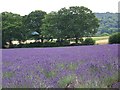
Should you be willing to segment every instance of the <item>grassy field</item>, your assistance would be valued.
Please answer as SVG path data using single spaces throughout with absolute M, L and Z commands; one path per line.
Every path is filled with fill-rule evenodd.
M 99 37 L 91 37 L 95 40 L 104 40 L 109 38 L 109 36 L 103 36 Z
M 100 37 L 91 37 L 97 42 L 95 43 L 100 45 L 103 44 L 108 44 L 108 42 L 109 36 L 104 36 Z
M 108 43 L 109 36 L 102 36 L 100 37 L 92 37 L 92 39 L 94 39 L 96 43 L 95 44 L 101 45 L 105 44 L 109 44 Z M 73 41 L 71 41 L 71 43 L 76 43 Z M 86 37 L 82 38 L 84 39 L 88 38 Z

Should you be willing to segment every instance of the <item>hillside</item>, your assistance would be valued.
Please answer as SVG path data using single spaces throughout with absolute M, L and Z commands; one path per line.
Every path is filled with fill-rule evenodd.
M 114 33 L 118 31 L 118 14 L 116 13 L 111 13 L 108 12 L 104 13 L 95 13 L 96 17 L 100 20 L 100 26 L 98 30 L 98 33 L 95 35 L 98 35 L 106 33 L 110 34 Z

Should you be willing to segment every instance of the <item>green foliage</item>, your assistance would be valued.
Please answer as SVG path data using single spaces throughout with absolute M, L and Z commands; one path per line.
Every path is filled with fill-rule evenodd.
M 100 72 L 100 68 L 98 66 L 91 64 L 90 68 L 89 68 L 91 73 L 94 74 Z
M 101 83 L 107 85 L 109 87 L 113 86 L 111 85 L 113 84 L 117 82 L 118 82 L 118 73 L 115 73 L 114 75 L 107 77 L 102 80 L 101 79 Z
M 43 44 L 40 42 L 36 42 L 32 43 L 26 44 L 21 44 L 20 46 L 18 45 L 19 48 L 21 46 L 22 48 L 25 47 L 23 48 L 35 47 L 42 47 Z
M 58 63 L 56 67 L 59 69 L 64 69 L 65 68 L 65 64 L 63 63 Z
M 56 72 L 54 71 L 46 72 L 44 71 L 45 76 L 48 78 L 55 77 L 56 76 Z
M 58 47 L 60 45 L 54 42 L 44 42 L 43 45 L 43 47 Z
M 109 36 L 109 34 L 108 33 L 105 33 L 101 34 L 101 36 Z
M 14 14 L 10 12 L 3 12 L 2 15 L 2 40 L 3 46 L 7 43 L 5 42 L 9 42 L 11 45 L 11 41 L 14 40 L 18 40 L 18 41 L 23 38 L 22 31 L 21 26 L 22 28 L 22 17 L 18 14 Z
M 70 41 L 64 40 L 59 40 L 59 39 L 55 42 L 60 46 L 65 46 L 70 44 Z
M 120 44 L 120 32 L 118 33 L 116 33 L 110 36 L 109 39 L 109 44 Z
M 98 36 L 99 34 L 101 37 L 101 34 L 106 33 L 111 34 L 117 32 L 118 32 L 118 14 L 116 13 L 111 13 L 107 12 L 105 13 L 95 13 L 95 15 L 100 21 L 100 28 L 99 26 L 98 31 L 96 35 Z
M 14 76 L 16 74 L 13 72 L 6 72 L 4 73 L 3 74 L 3 78 L 10 78 Z
M 78 66 L 77 63 L 72 63 L 68 64 L 67 68 L 68 70 L 75 71 L 76 70 Z
M 61 9 L 57 12 L 52 12 L 45 16 L 44 21 L 43 19 L 44 24 L 42 25 L 43 33 L 44 35 L 53 36 L 55 38 L 62 39 L 75 38 L 76 43 L 78 43 L 79 36 L 80 37 L 82 37 L 87 35 L 88 36 L 95 34 L 97 31 L 98 26 L 99 28 L 99 22 L 98 20 L 92 12 L 91 10 L 85 7 L 81 6 L 81 7 L 76 6 L 74 7 L 69 7 L 69 9 L 63 8 Z
M 68 85 L 66 84 L 70 84 L 75 78 L 75 75 L 69 75 L 64 77 L 58 81 L 58 85 L 60 88 L 64 88 Z
M 95 40 L 94 40 L 91 38 L 86 38 L 84 42 L 83 40 L 83 44 L 86 45 L 94 45 L 95 44 Z
M 108 13 L 110 12 L 104 13 L 94 13 L 89 9 L 83 6 L 79 7 L 80 6 L 71 6 L 73 7 L 66 8 L 62 8 L 58 11 L 56 12 L 52 12 L 47 14 L 46 12 L 39 10 L 32 11 L 30 14 L 23 16 L 18 15 L 20 14 L 16 14 L 9 12 L 5 12 L 1 13 L 2 17 L 2 22 L 0 20 L 0 25 L 2 24 L 2 47 L 5 48 L 6 44 L 10 44 L 7 46 L 11 48 L 14 47 L 54 47 L 58 46 L 75 45 L 82 45 L 84 42 L 86 45 L 90 45 L 87 43 L 92 43 L 92 39 L 91 42 L 82 41 L 84 40 L 81 38 L 88 36 L 108 36 L 114 33 L 118 32 L 118 18 L 117 13 Z M 45 42 L 44 44 L 38 43 L 24 44 L 26 45 L 20 44 L 26 40 L 31 39 L 39 40 L 40 38 L 42 43 L 47 37 L 48 41 L 53 39 L 57 39 L 57 42 Z M 119 34 L 118 37 L 114 40 L 113 41 L 113 37 L 115 38 L 117 36 L 110 37 L 109 42 L 110 44 L 115 43 L 119 43 Z M 19 41 L 19 45 L 12 45 L 12 41 L 14 40 L 18 40 Z M 69 39 L 72 39 L 76 42 L 72 44 L 71 45 Z M 36 35 L 32 35 L 33 31 L 34 32 L 40 33 Z
M 8 47 L 14 47 L 14 45 L 12 45 L 12 41 L 14 40 L 18 40 L 20 44 L 22 40 L 23 41 L 24 41 L 31 38 L 38 39 L 39 39 L 39 36 L 32 36 L 32 34 L 31 33 L 35 31 L 39 33 L 40 34 L 41 34 L 41 30 L 40 28 L 42 24 L 42 19 L 43 19 L 45 14 L 47 13 L 42 11 L 37 11 L 37 9 L 35 12 L 31 12 L 29 15 L 21 16 L 18 14 L 14 14 L 10 12 L 3 12 L 2 15 L 2 45 L 3 43 L 2 47 L 6 47 L 5 46 L 8 41 L 10 46 Z M 40 38 L 42 38 L 41 36 Z
M 41 35 L 41 27 L 43 23 L 42 20 L 46 14 L 46 12 L 39 10 L 35 10 L 37 11 L 32 11 L 30 14 L 23 17 L 23 24 L 26 31 L 28 35 L 26 36 L 29 38 L 33 37 L 35 39 L 42 38 L 42 36 L 38 36 Z M 35 32 L 39 33 L 39 35 L 36 36 L 32 36 L 32 33 Z
M 30 48 L 35 47 L 54 47 L 65 46 L 69 45 L 69 42 L 67 41 L 63 41 L 62 43 L 56 42 L 42 42 L 44 43 L 40 42 L 37 42 L 25 44 L 11 45 L 10 44 L 9 48 L 28 48 L 32 47 Z

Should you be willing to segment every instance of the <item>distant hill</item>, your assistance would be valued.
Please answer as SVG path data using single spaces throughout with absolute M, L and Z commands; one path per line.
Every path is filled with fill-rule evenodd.
M 100 26 L 96 35 L 100 35 L 111 34 L 117 32 L 118 32 L 118 14 L 116 13 L 111 13 L 107 12 L 105 13 L 95 13 L 96 17 L 100 20 Z

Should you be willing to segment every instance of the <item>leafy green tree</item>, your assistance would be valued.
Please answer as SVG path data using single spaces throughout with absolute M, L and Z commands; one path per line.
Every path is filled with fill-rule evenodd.
M 61 37 L 60 30 L 58 28 L 58 20 L 59 22 L 58 18 L 59 20 L 57 12 L 52 12 L 50 13 L 44 16 L 46 17 L 43 19 L 43 24 L 41 28 L 42 30 L 42 35 L 44 35 L 44 37 L 49 39 L 50 38 L 60 38 Z
M 38 37 L 37 38 L 38 40 L 40 34 L 41 41 L 43 42 L 43 36 L 41 34 L 41 25 L 43 24 L 42 20 L 46 14 L 46 12 L 39 10 L 35 10 L 37 11 L 33 11 L 28 15 L 24 16 L 23 20 L 24 28 L 25 28 L 27 33 L 27 37 L 30 38 L 29 36 L 31 36 L 33 32 L 35 32 L 39 33 Z M 35 39 L 36 39 L 36 38 L 35 37 Z
M 90 9 L 87 8 L 82 6 L 81 7 L 75 6 L 77 7 L 71 7 L 68 9 L 62 8 L 64 9 L 62 9 L 57 12 L 61 14 L 62 15 L 60 16 L 65 15 L 61 18 L 64 19 L 63 21 L 66 19 L 65 23 L 62 23 L 66 25 L 63 25 L 64 27 L 65 28 L 61 30 L 65 30 L 65 32 L 63 31 L 66 35 L 66 36 L 75 38 L 75 42 L 78 43 L 79 38 L 82 38 L 84 36 L 90 36 L 96 33 L 99 26 L 98 21 L 98 20 L 95 16 Z M 67 23 L 67 25 L 65 24 Z
M 75 38 L 75 42 L 78 43 L 79 38 L 82 38 L 84 36 L 90 36 L 96 33 L 99 26 L 99 22 L 98 20 L 92 12 L 91 10 L 85 7 L 81 6 L 81 7 L 76 6 L 74 7 L 70 7 L 69 9 L 63 8 L 61 9 L 57 12 L 51 13 L 45 17 L 44 22 L 44 26 L 43 24 L 44 30 L 44 31 L 55 37 L 55 36 L 60 39 L 62 39 Z
M 22 24 L 22 17 L 18 14 L 14 14 L 10 12 L 3 12 L 2 15 L 2 40 L 3 46 L 6 42 L 10 42 L 8 43 L 12 44 L 12 40 L 21 40 L 22 38 L 21 28 Z

